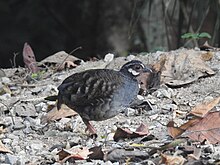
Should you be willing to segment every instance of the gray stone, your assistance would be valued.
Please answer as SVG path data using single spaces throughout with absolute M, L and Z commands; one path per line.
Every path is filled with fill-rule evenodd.
M 178 108 L 178 106 L 174 104 L 166 104 L 162 106 L 162 109 L 169 110 L 177 110 Z
M 6 154 L 8 159 L 9 163 L 12 165 L 18 164 L 18 157 L 14 155 L 10 154 Z
M 7 84 L 11 83 L 11 80 L 7 77 L 1 77 L 1 81 L 3 84 Z
M 31 103 L 20 103 L 22 104 L 18 104 L 15 108 L 15 111 L 18 116 L 27 117 L 27 116 L 36 117 L 37 115 L 36 110 L 33 104 Z

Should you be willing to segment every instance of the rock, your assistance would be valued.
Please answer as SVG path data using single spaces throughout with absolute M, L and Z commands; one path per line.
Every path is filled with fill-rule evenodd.
M 133 116 L 135 114 L 136 110 L 132 108 L 126 108 L 125 113 L 126 116 Z
M 5 117 L 0 119 L 0 124 L 2 124 L 6 126 L 6 127 L 12 125 L 13 123 L 12 117 L 6 116 Z
M 215 53 L 215 55 L 216 59 L 220 61 L 220 52 L 219 51 Z
M 110 62 L 114 59 L 114 54 L 110 53 L 109 53 L 105 55 L 104 60 L 104 61 L 109 63 Z
M 18 104 L 15 108 L 15 111 L 18 116 L 25 117 L 29 116 L 34 117 L 38 116 L 37 115 L 36 110 L 33 104 L 29 103 L 22 103 Z
M 166 104 L 162 106 L 162 109 L 169 110 L 174 110 L 178 109 L 178 106 L 174 104 Z
M 48 107 L 46 103 L 42 102 L 40 102 L 40 103 L 35 105 L 36 111 L 36 112 L 40 113 L 41 111 L 46 112 L 47 111 L 47 107 Z
M 2 141 L 5 145 L 6 144 L 10 145 L 12 141 L 12 139 L 8 138 L 4 139 L 2 139 Z
M 166 88 L 161 88 L 159 89 L 152 94 L 158 98 L 171 98 L 173 94 L 173 90 L 170 88 L 164 89 Z
M 7 138 L 18 141 L 19 139 L 19 137 L 13 134 L 7 134 Z
M 3 164 L 4 163 L 4 164 L 10 163 L 7 161 L 5 154 L 0 154 L 0 164 Z M 10 165 L 10 164 L 8 164 L 8 165 Z M 6 162 L 7 161 L 7 162 Z
M 13 148 L 14 152 L 17 153 L 21 151 L 21 147 L 17 145 L 16 144 Z
M 18 157 L 14 155 L 6 153 L 8 154 L 6 154 L 7 156 L 8 162 L 12 165 L 16 164 L 20 164 L 18 162 Z
M 40 142 L 42 141 L 37 141 L 39 142 L 33 143 L 30 145 L 31 149 L 37 151 L 35 152 L 40 151 L 44 148 L 44 145 Z
M 3 77 L 7 76 L 6 75 L 5 72 L 1 69 L 0 70 L 0 78 Z
M 129 61 L 136 59 L 135 58 L 135 56 L 131 54 L 132 55 L 130 55 L 125 58 Z
M 11 83 L 11 80 L 7 77 L 1 77 L 1 79 L 0 79 L 3 84 L 7 84 Z
M 11 98 L 11 94 L 10 93 L 6 93 L 0 96 L 0 100 L 5 101 L 12 99 Z
M 25 125 L 23 123 L 23 119 L 20 117 L 14 117 L 14 123 L 15 123 L 12 128 L 15 130 L 19 130 L 25 128 Z

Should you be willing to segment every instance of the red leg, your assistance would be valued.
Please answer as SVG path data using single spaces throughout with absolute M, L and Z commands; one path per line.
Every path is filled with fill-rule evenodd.
M 88 130 L 91 135 L 96 135 L 96 130 L 90 122 L 90 121 L 83 119 L 83 121 L 87 127 L 86 130 L 87 132 Z

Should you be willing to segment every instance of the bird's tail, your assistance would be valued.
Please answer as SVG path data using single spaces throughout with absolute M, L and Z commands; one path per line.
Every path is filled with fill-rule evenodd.
M 43 99 L 50 101 L 56 101 L 58 99 L 58 95 L 52 95 L 54 96 L 49 96 Z
M 43 99 L 50 101 L 57 101 L 57 109 L 59 110 L 61 107 L 62 103 L 62 99 L 59 94 L 57 95 L 49 96 Z

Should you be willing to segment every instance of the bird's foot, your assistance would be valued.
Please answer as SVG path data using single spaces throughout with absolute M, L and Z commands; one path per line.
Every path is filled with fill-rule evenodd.
M 87 132 L 88 131 L 90 135 L 90 137 L 94 139 L 98 137 L 97 136 L 96 130 L 90 122 L 91 121 L 84 121 L 84 122 L 87 127 L 85 131 Z

